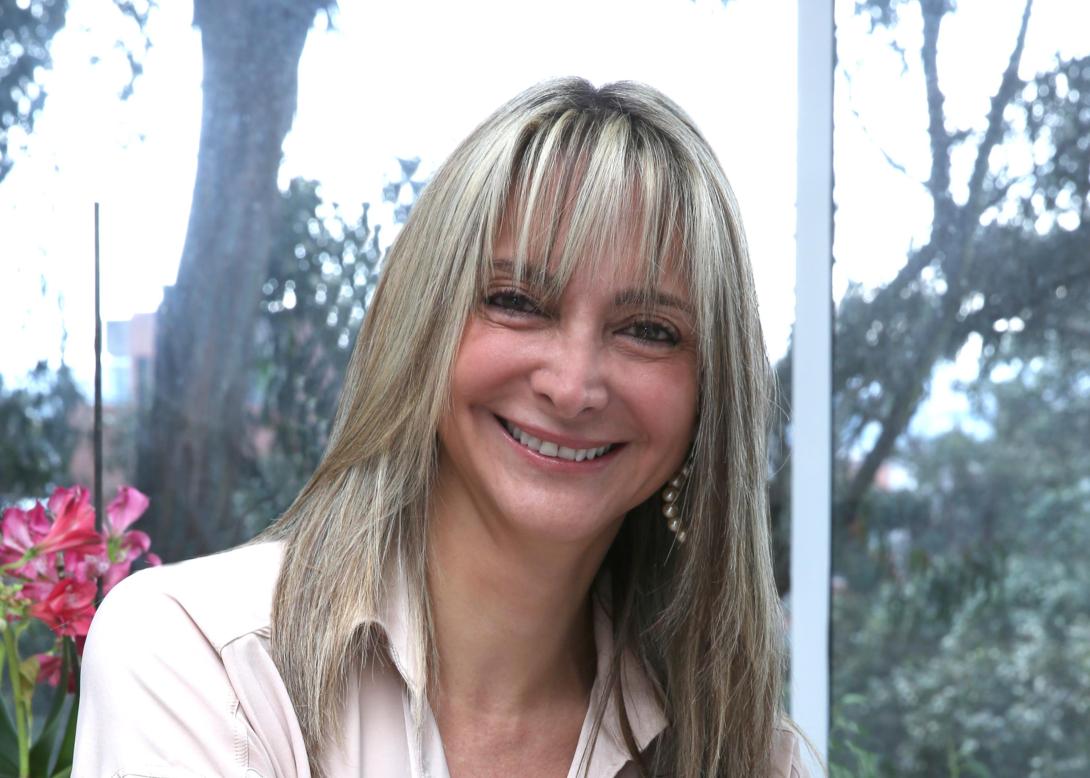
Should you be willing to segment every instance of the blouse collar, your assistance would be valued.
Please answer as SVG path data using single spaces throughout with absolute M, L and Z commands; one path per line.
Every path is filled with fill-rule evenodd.
M 391 662 L 405 683 L 414 699 L 422 699 L 425 659 L 421 647 L 409 637 L 414 633 L 410 626 L 420 615 L 411 613 L 404 571 L 399 565 L 390 586 L 381 616 L 371 623 L 384 633 Z M 624 707 L 636 745 L 642 753 L 666 727 L 666 719 L 651 682 L 637 658 L 629 649 L 622 656 L 621 673 Z M 582 728 L 577 754 L 570 776 L 575 776 L 577 767 L 590 743 L 593 715 L 598 709 L 602 696 L 608 694 L 606 687 L 613 651 L 612 621 L 598 598 L 593 596 L 593 625 L 597 659 L 597 671 L 591 693 L 589 711 Z M 613 775 L 631 758 L 623 736 L 619 713 L 615 704 L 609 703 L 606 707 L 601 729 L 591 757 L 591 775 Z

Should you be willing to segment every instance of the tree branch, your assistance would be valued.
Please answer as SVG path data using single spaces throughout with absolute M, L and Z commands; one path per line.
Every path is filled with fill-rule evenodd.
M 895 293 L 915 276 L 943 246 L 961 243 L 960 251 L 946 251 L 949 288 L 939 309 L 926 325 L 929 334 L 923 341 L 927 346 L 920 354 L 910 377 L 899 386 L 893 396 L 890 411 L 882 421 L 882 432 L 849 483 L 841 507 L 842 514 L 851 522 L 880 465 L 890 454 L 897 439 L 907 426 L 922 396 L 924 384 L 933 366 L 959 328 L 954 318 L 957 304 L 964 291 L 964 282 L 972 250 L 972 240 L 991 150 L 1002 136 L 1004 110 L 1014 96 L 1019 83 L 1017 73 L 1022 54 L 1033 0 L 1027 0 L 1016 41 L 998 90 L 992 98 L 985 135 L 981 142 L 970 181 L 968 203 L 959 209 L 954 206 L 950 192 L 950 148 L 955 138 L 945 129 L 944 104 L 945 98 L 939 86 L 937 68 L 937 47 L 941 21 L 949 9 L 945 0 L 921 0 L 924 24 L 924 38 L 921 50 L 925 79 L 929 122 L 928 129 L 932 153 L 932 171 L 928 183 L 935 205 L 931 240 L 907 264 L 883 293 Z
M 904 165 L 894 159 L 874 136 L 864 121 L 860 113 L 856 107 L 852 106 L 851 110 L 854 116 L 859 120 L 860 126 L 864 134 L 871 140 L 890 166 L 900 173 L 921 184 L 909 173 Z
M 921 8 L 924 24 L 924 35 L 920 53 L 924 71 L 928 117 L 928 132 L 932 157 L 931 173 L 925 185 L 931 195 L 934 205 L 932 237 L 906 264 L 887 288 L 889 294 L 897 294 L 923 270 L 935 258 L 937 246 L 942 244 L 942 237 L 950 226 L 950 147 L 954 138 L 946 131 L 944 109 L 945 97 L 938 83 L 937 60 L 938 39 L 942 20 L 948 10 L 945 0 L 921 0 Z
M 932 166 L 928 184 L 935 202 L 936 218 L 940 209 L 940 202 L 949 200 L 950 170 L 950 158 L 949 153 L 951 138 L 945 127 L 944 96 L 938 83 L 937 60 L 938 39 L 942 20 L 948 10 L 944 0 L 922 0 L 921 7 L 923 18 L 923 44 L 921 48 L 921 58 L 924 70 L 928 116 L 928 131 L 932 155 Z
M 863 133 L 872 141 L 891 167 L 920 184 L 925 184 L 911 176 L 904 165 L 893 158 L 871 132 L 868 125 L 855 104 L 853 90 L 853 82 L 850 73 L 844 72 L 842 76 L 847 85 L 848 98 L 847 102 L 853 115 L 858 121 Z
M 1004 126 L 1003 115 L 1006 107 L 1014 97 L 1017 89 L 1022 83 L 1018 76 L 1018 72 L 1033 4 L 1033 0 L 1027 0 L 1023 13 L 1017 38 L 998 89 L 992 97 L 985 134 L 978 149 L 969 185 L 969 198 L 964 212 L 966 219 L 975 220 L 980 215 L 977 206 L 982 192 L 984 179 L 987 174 L 990 154 L 992 150 L 1002 137 Z

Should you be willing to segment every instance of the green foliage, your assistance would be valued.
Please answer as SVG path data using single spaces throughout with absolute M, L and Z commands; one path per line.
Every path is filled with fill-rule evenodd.
M 238 496 L 241 514 L 252 517 L 255 531 L 289 504 L 316 466 L 324 450 L 350 352 L 375 286 L 382 255 L 379 226 L 371 226 L 367 205 L 358 221 L 347 222 L 336 205 L 322 202 L 318 184 L 296 178 L 282 197 L 281 227 L 274 242 L 261 303 L 250 404 L 250 421 L 259 450 L 250 467 L 250 477 Z
M 881 775 L 905 775 L 1070 776 L 1085 775 L 1089 768 L 1084 727 L 1090 690 L 1090 585 L 1083 564 L 1063 560 L 1052 537 L 1027 553 L 1010 553 L 1000 578 L 984 579 L 974 586 L 953 557 L 903 581 L 889 580 L 870 592 L 839 596 L 835 604 L 838 629 L 834 716 L 845 720 L 834 732 L 832 762 L 841 766 L 854 764 L 859 750 L 880 755 Z M 1070 514 L 1066 535 L 1072 552 L 1085 556 L 1090 544 L 1071 529 L 1090 520 L 1090 511 L 1084 503 L 1080 512 Z M 961 594 L 936 606 L 933 594 L 936 588 Z M 1047 514 L 1052 521 L 1069 517 Z
M 83 399 L 68 367 L 63 364 L 58 371 L 51 371 L 45 362 L 40 362 L 30 374 L 26 387 L 6 390 L 0 378 L 0 452 L 0 503 L 7 505 L 28 497 L 44 495 L 66 476 L 69 461 L 80 434 L 72 426 L 71 414 Z
M 837 311 L 834 377 L 835 486 L 833 723 L 830 758 L 832 775 L 1041 777 L 1090 775 L 1090 581 L 1090 448 L 1090 135 L 1090 57 L 1067 60 L 1024 83 L 1010 67 L 993 99 L 986 132 L 949 131 L 940 99 L 929 100 L 929 138 L 937 169 L 949 165 L 950 148 L 983 150 L 967 196 L 953 197 L 941 175 L 925 182 L 935 202 L 935 221 L 928 241 L 911 252 L 897 278 L 879 289 L 849 288 Z M 912 432 L 909 422 L 930 390 L 937 366 L 979 352 L 979 376 L 960 388 L 970 403 L 970 424 L 941 434 Z M 896 28 L 906 12 L 923 13 L 933 30 L 956 5 L 944 0 L 870 0 L 856 4 L 875 27 Z M 881 467 L 901 472 L 904 487 L 882 485 Z M 920 54 L 934 61 L 936 33 Z
M 880 769 L 881 761 L 879 756 L 866 750 L 856 742 L 863 736 L 862 729 L 853 716 L 843 714 L 845 709 L 854 709 L 863 701 L 861 697 L 849 694 L 838 700 L 833 709 L 832 724 L 833 741 L 837 743 L 844 755 L 840 763 L 830 763 L 829 768 L 830 778 L 880 778 L 883 774 Z
M 980 430 L 970 434 L 957 429 L 936 437 L 902 436 L 892 458 L 915 482 L 912 490 L 868 492 L 851 522 L 837 525 L 835 571 L 843 582 L 834 599 L 834 721 L 831 760 L 838 770 L 876 770 L 883 775 L 976 775 L 1002 778 L 1086 775 L 1090 769 L 1090 740 L 1084 730 L 1090 707 L 1090 545 L 1090 341 L 1090 286 L 1087 282 L 1087 244 L 1076 231 L 1054 230 L 1044 235 L 1008 227 L 981 230 L 981 253 L 991 255 L 981 274 L 987 315 L 967 315 L 982 343 L 981 377 L 964 387 Z M 842 440 L 848 423 L 880 402 L 880 393 L 845 393 L 838 399 Z M 993 325 L 1016 315 L 1024 326 L 1015 330 Z M 895 364 L 903 350 L 886 347 L 884 360 Z M 843 459 L 838 484 L 847 481 L 851 465 Z M 862 311 L 868 303 L 859 298 L 851 303 Z
M 248 534 L 254 534 L 289 505 L 319 463 L 327 442 L 351 350 L 375 289 L 384 253 L 380 225 L 373 225 L 366 202 L 358 219 L 348 219 L 338 204 L 323 201 L 319 183 L 295 178 L 281 197 L 281 212 L 262 290 L 248 405 L 248 427 L 256 449 L 247 466 L 247 476 L 235 497 L 237 514 L 246 517 Z M 420 159 L 399 159 L 402 179 L 385 185 L 382 199 L 393 206 L 394 224 L 404 224 L 426 182 L 416 178 Z
M 7 673 L 8 687 L 0 701 L 0 778 L 17 778 L 21 775 L 35 777 L 65 778 L 70 774 L 74 753 L 75 732 L 79 702 L 79 691 L 76 649 L 72 638 L 64 638 L 60 646 L 64 656 L 57 685 L 49 695 L 49 700 L 35 694 L 39 664 L 36 657 L 31 656 L 21 662 L 22 670 L 20 682 L 23 705 L 15 707 L 14 716 L 10 704 L 14 696 L 11 672 Z M 9 624 L 0 643 L 0 680 L 3 680 L 5 659 L 9 665 L 17 639 L 12 633 L 22 633 L 29 625 L 24 622 L 20 624 Z M 25 750 L 20 751 L 20 729 L 23 733 Z M 69 692 L 69 680 L 73 688 Z

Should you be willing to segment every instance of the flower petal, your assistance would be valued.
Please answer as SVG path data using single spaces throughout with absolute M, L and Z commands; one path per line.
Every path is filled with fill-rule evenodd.
M 148 551 L 151 543 L 150 538 L 147 534 L 141 531 L 131 531 L 124 534 L 122 537 L 121 547 L 127 551 L 126 558 L 131 560 Z
M 80 484 L 69 488 L 57 487 L 48 500 L 48 509 L 58 521 L 67 514 L 72 513 L 77 514 L 84 510 L 91 511 L 93 510 L 89 504 L 89 495 L 87 489 Z
M 102 576 L 103 592 L 104 597 L 119 582 L 129 575 L 131 567 L 131 561 L 127 561 L 121 563 L 112 565 Z
M 110 564 L 108 557 L 105 553 L 99 554 L 80 554 L 69 551 L 65 556 L 65 567 L 71 577 L 78 582 L 95 581 L 109 570 Z
M 110 534 L 115 535 L 120 534 L 141 516 L 147 508 L 149 503 L 147 496 L 131 486 L 123 486 L 118 489 L 118 494 L 109 505 L 106 510 Z
M 2 546 L 0 546 L 0 562 L 10 562 L 21 558 L 24 554 L 34 543 L 30 533 L 29 518 L 28 512 L 18 508 L 13 507 L 4 510 L 2 521 L 0 521 L 0 533 L 2 533 Z
M 55 686 L 59 683 L 61 667 L 61 658 L 53 654 L 45 653 L 40 653 L 34 656 L 38 660 L 39 668 L 37 679 L 37 683 L 47 682 L 50 686 Z
M 45 598 L 34 603 L 29 610 L 30 615 L 40 620 L 52 629 L 56 634 L 64 636 L 77 636 L 86 634 L 95 611 L 94 600 L 98 589 L 94 582 L 77 582 L 71 579 L 63 579 L 54 587 Z
M 36 542 L 45 536 L 52 525 L 52 521 L 49 518 L 44 507 L 40 501 L 36 501 L 35 506 L 27 512 L 28 524 L 31 537 Z
M 103 547 L 104 540 L 95 529 L 94 522 L 95 516 L 93 508 L 89 505 L 87 491 L 83 486 L 76 486 L 69 489 L 58 488 L 50 498 L 49 505 L 55 516 L 55 520 L 48 533 L 37 544 L 44 553 L 72 550 L 88 553 L 95 553 Z

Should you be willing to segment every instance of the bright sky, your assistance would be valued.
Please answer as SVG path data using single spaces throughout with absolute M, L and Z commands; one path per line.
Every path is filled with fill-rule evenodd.
M 285 145 L 281 182 L 298 175 L 322 181 L 324 195 L 343 204 L 379 203 L 382 184 L 396 173 L 396 156 L 420 156 L 428 173 L 481 118 L 520 89 L 543 78 L 576 73 L 597 83 L 624 78 L 645 81 L 663 90 L 689 111 L 708 137 L 736 188 L 751 245 L 768 345 L 774 359 L 784 353 L 793 316 L 796 111 L 796 0 L 659 0 L 556 0 L 534 9 L 502 0 L 344 2 L 332 32 L 321 22 L 312 32 L 301 60 L 298 115 Z M 16 166 L 0 187 L 0 219 L 4 255 L 0 257 L 0 329 L 5 334 L 0 360 L 4 380 L 16 380 L 42 357 L 57 365 L 63 334 L 67 333 L 65 359 L 88 384 L 93 371 L 92 201 L 103 206 L 103 302 L 105 319 L 116 320 L 158 307 L 162 286 L 173 283 L 182 249 L 195 172 L 200 116 L 201 49 L 186 0 L 163 3 L 153 12 L 147 31 L 153 45 L 130 100 L 117 99 L 128 72 L 117 39 L 137 44 L 136 29 L 106 0 L 71 0 L 67 24 L 54 41 L 46 107 L 23 147 L 13 143 Z M 928 163 L 918 49 L 921 24 L 909 14 L 896 36 L 910 53 L 907 73 L 889 50 L 887 35 L 867 37 L 852 0 L 837 0 L 841 64 L 855 73 L 849 90 L 841 68 L 837 81 L 835 150 L 837 194 L 835 293 L 838 299 L 850 278 L 871 287 L 889 279 L 903 263 L 907 249 L 926 240 L 931 205 L 921 185 Z M 959 126 L 978 127 L 1013 42 L 1022 0 L 960 0 L 956 14 L 944 27 L 939 66 L 952 120 Z M 1084 0 L 1039 0 L 1034 7 L 1023 76 L 1049 67 L 1056 56 L 1086 52 L 1090 5 Z M 908 169 L 907 177 L 889 167 L 878 144 Z M 959 369 L 962 377 L 972 362 L 968 353 Z M 963 175 L 969 158 L 954 159 Z
M 834 148 L 838 211 L 836 220 L 834 294 L 838 299 L 851 279 L 872 288 L 890 280 L 904 263 L 906 247 L 925 243 L 930 232 L 931 202 L 921 182 L 929 177 L 930 156 L 922 68 L 918 54 L 922 37 L 922 21 L 907 3 L 895 39 L 907 52 L 908 72 L 902 72 L 902 60 L 891 54 L 889 34 L 866 35 L 867 20 L 853 13 L 854 2 L 837 2 L 839 60 L 836 87 Z M 943 23 L 939 45 L 938 69 L 950 129 L 983 130 L 986 114 L 1014 44 L 1025 0 L 958 0 L 957 11 Z M 1057 59 L 1085 55 L 1090 49 L 1090 3 L 1085 0 L 1039 0 L 1034 3 L 1020 74 L 1025 79 L 1054 67 Z M 953 181 L 962 200 L 975 155 L 976 139 L 953 155 Z M 897 172 L 884 160 L 883 149 L 907 170 L 907 175 Z M 850 85 L 844 71 L 852 72 Z

